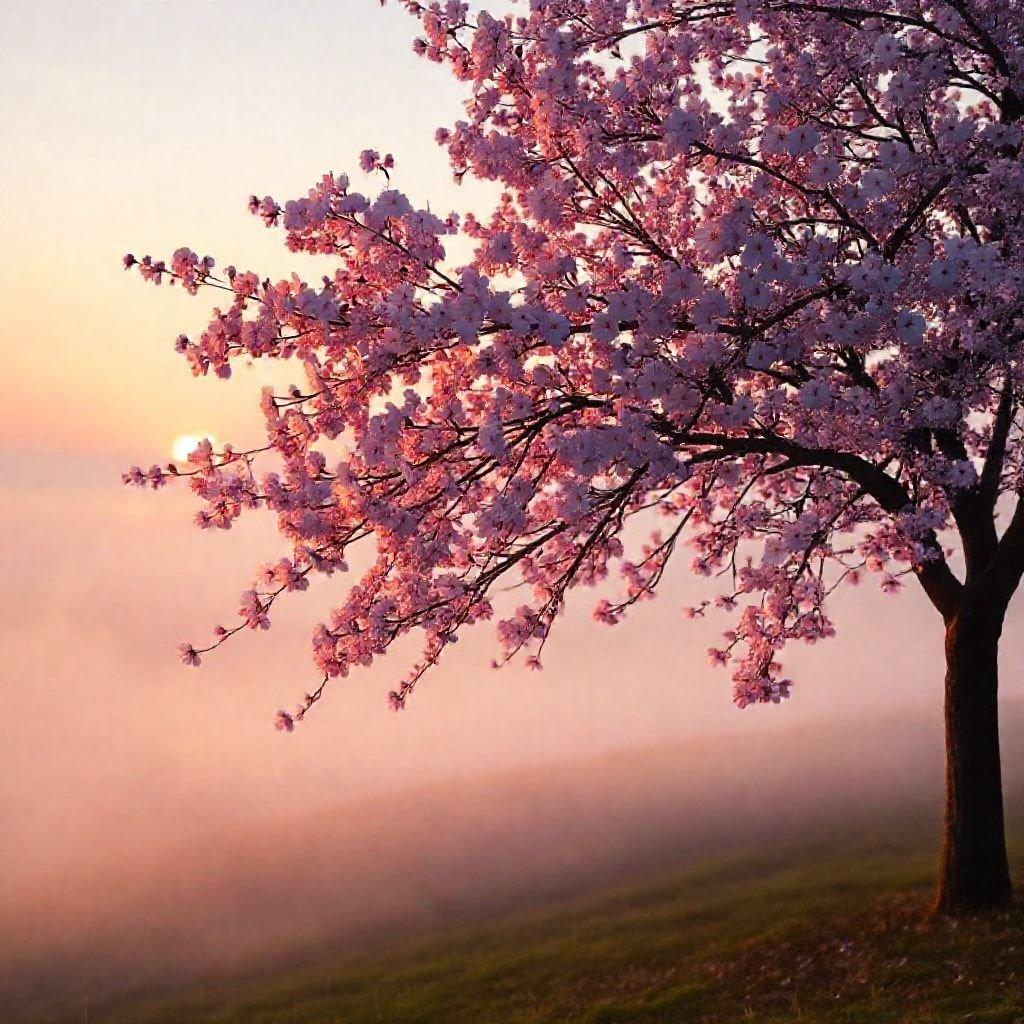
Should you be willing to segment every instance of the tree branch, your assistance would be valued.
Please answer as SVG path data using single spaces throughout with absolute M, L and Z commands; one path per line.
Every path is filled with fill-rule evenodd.
M 1006 607 L 1019 585 L 1024 573 L 1024 495 L 1019 495 L 1011 521 L 998 544 L 996 554 L 986 575 L 985 584 L 989 592 L 1002 608 Z
M 899 512 L 911 505 L 910 496 L 902 484 L 879 467 L 855 454 L 830 449 L 810 448 L 773 434 L 743 437 L 691 432 L 685 435 L 684 443 L 720 448 L 722 454 L 776 454 L 786 457 L 792 466 L 818 466 L 838 470 L 857 483 L 886 511 L 892 514 Z M 925 538 L 930 557 L 914 566 L 914 572 L 933 605 L 947 621 L 959 610 L 964 587 L 948 565 L 937 537 L 930 532 Z M 1021 513 L 1022 555 L 1024 560 L 1024 509 Z
M 1011 372 L 1007 370 L 993 424 L 992 435 L 983 466 L 979 487 L 981 493 L 993 509 L 995 505 L 1007 443 L 1014 416 L 1013 385 Z

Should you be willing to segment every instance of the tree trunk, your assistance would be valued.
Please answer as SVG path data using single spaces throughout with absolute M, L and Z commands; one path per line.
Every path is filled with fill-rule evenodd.
M 947 669 L 945 683 L 946 797 L 944 844 L 936 904 L 937 912 L 954 915 L 1001 907 L 1011 900 L 1011 887 L 1005 841 L 998 722 L 998 646 L 1003 614 L 980 601 L 968 603 L 947 625 L 945 643 Z

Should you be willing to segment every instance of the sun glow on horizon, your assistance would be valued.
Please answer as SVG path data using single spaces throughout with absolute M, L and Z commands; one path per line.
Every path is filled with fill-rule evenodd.
M 173 442 L 171 448 L 172 459 L 176 462 L 186 462 L 190 453 L 204 440 L 209 440 L 212 445 L 216 446 L 216 438 L 209 434 L 200 434 L 187 434 L 178 436 Z

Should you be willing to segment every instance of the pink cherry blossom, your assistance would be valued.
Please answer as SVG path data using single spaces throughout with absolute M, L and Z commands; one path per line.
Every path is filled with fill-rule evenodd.
M 494 16 L 469 4 L 402 1 L 420 24 L 415 51 L 446 68 L 465 88 L 465 116 L 436 133 L 455 174 L 500 184 L 493 210 L 439 215 L 389 186 L 393 158 L 366 147 L 357 164 L 389 187 L 365 196 L 342 174 L 326 174 L 297 199 L 250 196 L 249 211 L 283 233 L 288 250 L 331 258 L 334 269 L 313 282 L 227 268 L 183 246 L 168 261 L 128 254 L 122 264 L 156 285 L 165 279 L 219 298 L 207 327 L 174 343 L 193 374 L 228 377 L 236 364 L 273 359 L 294 368 L 296 384 L 259 401 L 267 440 L 245 451 L 202 443 L 183 468 L 129 469 L 124 482 L 154 488 L 185 479 L 201 504 L 199 526 L 226 529 L 251 509 L 273 513 L 286 548 L 258 570 L 214 647 L 245 629 L 268 629 L 272 605 L 316 574 L 336 577 L 337 605 L 313 633 L 313 660 L 324 682 L 371 664 L 412 631 L 422 638 L 421 654 L 387 699 L 397 710 L 465 628 L 492 619 L 503 657 L 538 659 L 573 587 L 601 587 L 595 618 L 614 625 L 658 590 L 670 561 L 679 555 L 724 591 L 690 612 L 717 607 L 731 624 L 712 661 L 732 666 L 736 704 L 777 703 L 791 693 L 778 661 L 789 641 L 816 642 L 833 635 L 829 598 L 839 585 L 877 572 L 887 592 L 915 576 L 947 620 L 984 565 L 1000 565 L 998 601 L 1008 600 L 1024 568 L 1021 423 L 1024 250 L 1024 165 L 1020 162 L 1024 28 L 1016 6 L 891 0 L 805 11 L 769 0 L 728 3 L 534 3 Z M 968 578 L 958 579 L 945 556 L 952 532 L 979 518 L 989 525 L 961 534 Z M 322 692 L 322 686 L 277 723 L 288 732 Z M 360 578 L 346 577 L 355 548 L 369 549 Z M 501 595 L 514 582 L 525 601 L 513 610 Z M 182 645 L 182 660 L 195 665 L 205 651 Z M 1000 537 L 994 523 L 1005 507 L 1013 518 Z M 474 253 L 459 266 L 449 252 Z
M 194 647 L 188 643 L 183 643 L 178 646 L 179 658 L 184 665 L 192 667 L 198 667 L 201 663 L 201 657 Z

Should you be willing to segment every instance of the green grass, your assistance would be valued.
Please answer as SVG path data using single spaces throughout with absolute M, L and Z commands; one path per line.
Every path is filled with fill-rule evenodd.
M 466 928 L 282 976 L 199 990 L 165 1001 L 127 1007 L 102 1019 L 133 1024 L 245 1023 L 255 1024 L 633 1024 L 716 1022 L 886 1024 L 890 1022 L 1005 1024 L 1024 1022 L 1024 908 L 987 918 L 953 923 L 927 917 L 935 856 L 875 848 L 843 853 L 804 850 L 798 857 L 779 852 L 729 861 L 528 913 L 484 927 Z M 1018 878 L 1024 865 L 1024 848 L 1014 850 Z

